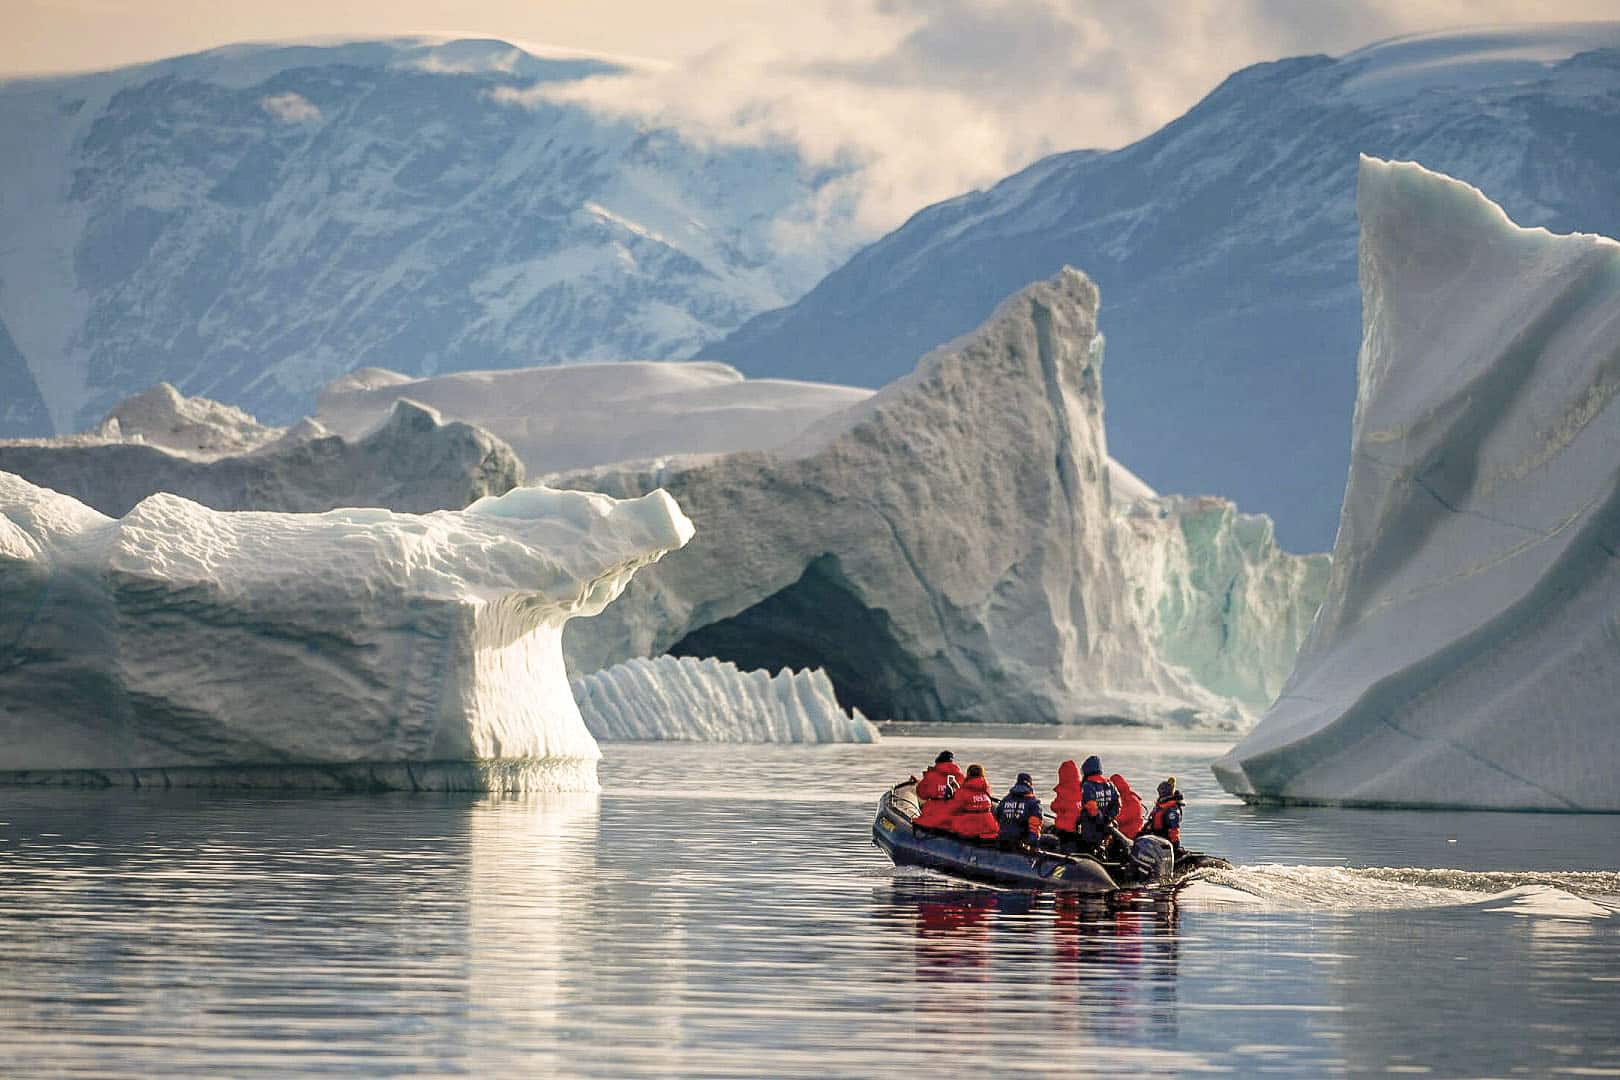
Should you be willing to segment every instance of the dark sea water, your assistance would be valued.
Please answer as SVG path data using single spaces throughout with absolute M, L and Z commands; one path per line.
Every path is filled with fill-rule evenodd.
M 7 1076 L 297 1075 L 736 1076 L 1367 1074 L 1620 1076 L 1620 818 L 1248 808 L 1218 792 L 1206 769 L 1225 743 L 1135 734 L 1048 732 L 896 735 L 871 748 L 607 744 L 601 796 L 319 796 L 190 792 L 0 790 L 0 1074 Z M 1147 792 L 1164 773 L 1178 774 L 1190 800 L 1185 840 L 1240 865 L 1185 889 L 1177 902 L 1100 903 L 977 888 L 892 868 L 869 840 L 874 801 L 884 786 L 920 770 L 942 745 L 986 766 L 998 791 L 1022 768 L 1050 789 L 1059 760 L 1095 752 Z

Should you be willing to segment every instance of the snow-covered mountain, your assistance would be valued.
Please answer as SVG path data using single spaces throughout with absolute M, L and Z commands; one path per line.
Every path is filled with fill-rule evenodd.
M 858 242 L 847 209 L 817 197 L 833 175 L 780 146 L 714 146 L 545 99 L 545 86 L 612 70 L 609 61 L 539 56 L 499 41 L 407 39 L 326 45 L 238 46 L 112 72 L 0 83 L 0 436 L 77 432 L 127 396 L 163 381 L 284 424 L 309 412 L 319 386 L 362 365 L 415 374 L 592 359 L 686 357 L 755 313 L 790 302 L 847 255 Z
M 1223 787 L 1247 798 L 1268 801 L 1620 812 L 1614 773 L 1620 752 L 1620 432 L 1620 243 L 1598 236 L 1559 236 L 1517 227 L 1478 190 L 1413 164 L 1367 160 L 1362 167 L 1360 202 L 1366 325 L 1360 360 L 1354 454 L 1326 598 L 1282 695 L 1254 732 L 1214 766 Z
M 1359 325 L 1354 185 L 1358 152 L 1420 161 L 1485 188 L 1524 224 L 1620 234 L 1620 22 L 1427 36 L 1386 42 L 1337 59 L 1318 55 L 1258 65 L 1234 74 L 1186 115 L 1139 143 L 1111 153 L 1077 152 L 1047 158 L 996 186 L 924 209 L 893 234 L 863 250 L 792 307 L 759 316 L 700 355 L 730 362 L 749 373 L 876 386 L 908 370 L 917 355 L 976 326 L 1006 294 L 1067 264 L 1083 266 L 1098 283 L 1109 314 L 1109 440 L 1115 454 L 1158 490 L 1219 494 L 1276 519 L 1280 539 L 1297 550 L 1323 550 L 1332 544 L 1348 459 Z

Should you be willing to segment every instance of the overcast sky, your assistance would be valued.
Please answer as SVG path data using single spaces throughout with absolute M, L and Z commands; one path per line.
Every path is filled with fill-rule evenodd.
M 841 156 L 862 163 L 863 213 L 870 228 L 887 228 L 921 205 L 995 180 L 1055 149 L 1122 146 L 1179 115 L 1231 71 L 1257 61 L 1307 53 L 1341 54 L 1385 37 L 1460 26 L 1620 17 L 1620 0 L 1067 0 L 315 0 L 0 0 L 0 71 L 11 73 L 93 69 L 247 40 L 421 32 L 464 32 L 655 61 L 633 75 L 579 87 L 576 94 L 597 106 L 646 115 L 720 138 L 754 138 L 766 133 L 793 140 L 820 161 Z

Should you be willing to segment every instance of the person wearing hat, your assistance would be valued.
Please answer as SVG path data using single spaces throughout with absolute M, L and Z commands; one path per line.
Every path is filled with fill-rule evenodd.
M 1182 822 L 1184 797 L 1176 787 L 1176 778 L 1172 776 L 1159 784 L 1157 790 L 1157 800 L 1148 820 L 1144 833 L 1162 837 L 1171 843 L 1178 858 L 1184 853 L 1179 839 L 1180 827 Z
M 939 753 L 934 764 L 927 769 L 917 785 L 917 793 L 922 810 L 912 824 L 925 828 L 949 829 L 952 813 L 950 809 L 952 797 L 964 779 L 960 767 L 956 765 L 951 751 L 945 750 Z
M 1015 783 L 997 805 L 995 812 L 999 828 L 999 842 L 1006 848 L 1039 847 L 1042 822 L 1042 808 L 1040 800 L 1034 793 L 1033 781 L 1029 773 L 1018 773 Z
M 1101 772 L 1100 759 L 1094 755 L 1086 758 L 1081 767 L 1082 779 L 1081 812 L 1079 816 L 1080 846 L 1085 853 L 1100 853 L 1112 838 L 1111 829 L 1120 813 L 1120 796 L 1116 788 Z

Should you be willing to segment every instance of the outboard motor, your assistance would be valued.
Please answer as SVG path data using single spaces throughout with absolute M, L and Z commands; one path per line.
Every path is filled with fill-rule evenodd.
M 1131 847 L 1129 860 L 1139 881 L 1168 881 L 1173 873 L 1175 856 L 1172 844 L 1166 838 L 1150 835 L 1141 835 L 1136 838 Z

